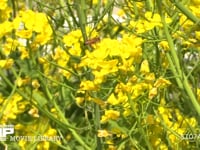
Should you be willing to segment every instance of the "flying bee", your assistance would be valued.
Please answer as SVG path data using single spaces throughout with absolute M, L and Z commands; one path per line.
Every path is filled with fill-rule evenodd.
M 100 41 L 100 37 L 96 37 L 91 39 L 86 40 L 84 44 L 86 45 L 90 45 L 95 44 Z

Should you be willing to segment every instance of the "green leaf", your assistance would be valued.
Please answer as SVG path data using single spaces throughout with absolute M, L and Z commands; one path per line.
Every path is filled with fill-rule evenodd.
M 39 92 L 33 91 L 33 97 L 35 101 L 36 99 L 37 104 L 41 107 L 42 107 L 47 104 L 47 99 L 42 96 Z
M 123 134 L 127 134 L 128 133 L 128 129 L 124 128 L 126 127 L 121 127 L 116 121 L 110 120 L 108 122 L 111 126 L 112 129 L 116 129 L 123 133 Z

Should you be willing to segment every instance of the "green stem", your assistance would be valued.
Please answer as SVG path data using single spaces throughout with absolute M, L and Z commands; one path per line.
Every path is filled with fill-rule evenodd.
M 70 130 L 72 134 L 76 139 L 85 149 L 90 150 L 91 149 L 82 139 L 76 131 L 70 128 L 68 129 Z M 68 120 L 66 119 L 62 112 L 57 104 L 56 105 L 55 99 L 51 100 L 53 101 L 53 104 L 57 111 L 59 116 L 64 122 L 65 124 L 69 124 Z
M 63 0 L 59 0 L 59 3 L 62 8 L 63 8 L 64 12 L 65 19 L 67 20 L 69 28 L 72 29 L 72 26 L 70 22 L 70 17 L 71 17 L 75 25 L 78 26 L 78 23 L 74 14 L 75 14 L 70 6 L 69 1 L 67 0 L 66 2 Z
M 145 3 L 146 7 L 148 11 L 152 11 L 153 13 L 153 4 L 152 0 L 146 0 Z
M 192 21 L 197 24 L 199 24 L 200 23 L 200 19 L 197 17 L 187 8 L 180 2 L 178 0 L 174 0 L 174 3 L 177 8 L 185 15 Z
M 175 76 L 175 79 L 177 83 L 179 88 L 182 89 L 183 89 L 182 81 L 180 79 L 179 75 L 177 75 L 175 66 L 174 66 L 173 62 L 169 53 L 166 53 L 167 59 L 169 63 L 170 67 L 170 68 L 172 72 Z
M 69 72 L 70 73 L 78 77 L 80 76 L 76 73 L 65 67 L 63 67 L 52 61 L 50 61 L 47 59 L 44 60 L 51 64 L 59 68 Z
M 0 114 L 0 119 L 2 119 L 3 113 L 7 106 L 10 102 L 11 98 L 15 92 L 17 88 L 17 84 L 15 84 L 12 89 L 11 93 L 10 94 L 5 102 L 6 103 L 2 106 Z M 21 76 L 21 72 L 20 70 L 19 75 L 16 76 L 19 77 Z
M 188 82 L 187 78 L 185 74 L 181 69 L 179 59 L 176 52 L 175 47 L 175 46 L 169 32 L 167 24 L 166 24 L 164 15 L 162 11 L 161 2 L 160 0 L 157 0 L 158 7 L 161 17 L 161 21 L 163 25 L 164 31 L 165 34 L 169 45 L 171 55 L 169 56 L 168 57 L 171 64 L 171 68 L 173 71 L 174 76 L 177 76 L 179 79 L 176 80 L 180 80 L 176 83 L 180 86 L 181 84 L 181 90 L 183 87 L 189 97 L 195 109 L 199 116 L 200 114 L 200 107 L 194 94 L 191 87 L 190 86 Z
M 58 84 L 58 85 L 69 89 L 73 91 L 77 91 L 77 89 L 76 89 L 61 82 L 55 80 L 48 77 L 43 73 L 39 71 L 37 72 L 44 77 L 46 79 L 54 83 Z
M 13 15 L 13 18 L 17 17 L 16 16 L 16 9 L 15 0 L 10 1 L 12 2 Z
M 153 149 L 148 136 L 147 135 L 143 127 L 142 125 L 141 127 L 142 122 L 141 124 L 142 120 L 140 119 L 143 117 L 141 117 L 143 114 L 143 110 L 141 116 L 139 115 L 137 111 L 135 111 L 134 103 L 132 99 L 131 100 L 131 96 L 128 92 L 127 94 L 129 103 L 130 103 L 130 107 L 131 107 L 133 111 L 132 111 L 134 115 L 137 119 L 137 123 L 136 128 L 138 128 L 139 134 L 141 134 L 144 139 L 146 145 L 148 149 L 148 150 L 152 150 Z
M 97 21 L 99 16 L 100 16 L 100 11 L 101 5 L 101 1 L 99 0 L 96 7 L 95 6 L 94 14 L 94 18 L 93 16 L 94 21 Z
M 75 1 L 76 7 L 76 9 L 79 21 L 79 25 L 81 30 L 84 42 L 88 41 L 87 40 L 86 25 L 87 21 L 86 14 L 86 5 L 85 0 L 77 0 Z
M 99 105 L 95 103 L 94 106 L 94 111 L 95 117 L 94 115 L 95 119 L 94 117 L 95 121 L 95 127 L 96 131 L 100 129 L 101 128 L 100 125 L 100 114 Z M 97 150 L 102 150 L 102 145 L 101 138 L 99 138 L 96 134 L 97 144 Z
M 177 55 L 177 53 L 175 49 L 174 42 L 173 44 L 173 39 L 172 39 L 168 29 L 168 27 L 165 21 L 164 15 L 161 15 L 161 20 L 163 25 L 164 31 L 165 34 L 169 45 L 170 51 L 172 57 L 171 57 L 176 69 L 177 73 L 178 74 L 175 74 L 179 76 L 181 80 L 183 79 L 182 75 L 182 71 L 180 65 L 179 59 Z
M 90 150 L 91 148 L 85 144 L 85 142 L 81 139 L 76 131 L 77 129 L 78 131 L 78 129 L 70 125 L 68 121 L 66 121 L 66 118 L 64 123 L 59 120 L 52 115 L 48 110 L 43 107 L 45 106 L 41 106 L 32 101 L 32 104 L 37 108 L 45 115 L 56 123 L 61 127 L 64 129 L 66 129 L 70 130 L 73 135 L 78 142 L 84 147 L 86 148 L 84 149 Z M 13 85 L 10 81 L 4 74 L 2 70 L 0 68 L 0 74 L 1 78 L 5 81 L 8 86 L 9 86 L 22 96 L 23 98 L 28 100 L 29 98 L 30 93 L 31 93 L 30 89 L 26 88 L 26 93 L 27 91 L 28 95 L 24 92 L 16 88 L 15 89 L 15 85 Z M 33 95 L 33 99 L 37 99 L 37 97 L 34 97 L 34 93 Z
M 133 19 L 138 19 L 139 17 L 139 13 L 137 5 L 137 2 L 135 1 L 131 2 L 133 3 L 133 9 L 134 7 L 133 11 L 134 9 L 135 18 Z
M 108 1 L 108 2 L 104 8 L 102 12 L 98 18 L 99 19 L 95 22 L 93 30 L 91 32 L 95 29 L 96 29 L 99 24 L 103 19 L 105 16 L 110 10 L 110 8 L 111 10 L 113 6 L 115 1 L 114 0 L 110 1 L 112 0 Z

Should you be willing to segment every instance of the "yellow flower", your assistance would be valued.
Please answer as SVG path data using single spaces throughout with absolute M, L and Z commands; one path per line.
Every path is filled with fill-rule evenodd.
M 63 41 L 67 47 L 72 47 L 74 44 L 80 42 L 78 41 L 83 41 L 82 36 L 82 34 L 80 30 L 76 30 L 72 31 L 66 35 L 63 36 Z
M 84 97 L 76 97 L 76 104 L 79 106 L 81 106 L 83 103 L 85 99 Z
M 159 145 L 159 150 L 168 150 L 168 146 L 167 145 L 163 143 L 164 144 Z
M 128 116 L 131 114 L 131 110 L 128 108 L 129 109 L 126 108 L 123 112 L 123 116 L 127 117 Z
M 13 10 L 9 7 L 4 7 L 4 9 L 1 9 L 1 5 L 0 8 L 0 21 L 2 22 L 7 20 L 8 21 L 11 15 L 12 11 Z
M 101 119 L 101 123 L 105 123 L 109 120 L 111 119 L 114 120 L 118 119 L 120 115 L 120 112 L 119 111 L 111 110 L 106 110 L 104 115 L 103 115 Z
M 6 41 L 6 42 L 3 46 L 3 51 L 4 55 L 8 56 L 8 54 L 9 56 L 11 52 L 17 50 L 15 49 L 19 46 L 19 42 L 18 41 L 11 38 L 7 38 Z
M 3 68 L 7 69 L 11 68 L 14 62 L 14 60 L 12 59 L 7 59 L 5 60 L 0 60 L 0 67 Z
M 104 80 L 105 77 L 103 76 L 106 75 L 102 73 L 100 69 L 100 71 L 96 70 L 94 70 L 93 73 L 95 77 L 94 82 L 95 85 L 97 85 L 101 84 Z
M 106 130 L 98 130 L 98 132 L 97 136 L 100 137 L 107 137 L 112 135 Z
M 188 123 L 189 123 L 191 127 L 194 127 L 198 124 L 196 118 L 192 117 L 188 119 Z
M 41 44 L 42 45 L 46 44 L 49 40 L 51 40 L 52 37 L 51 36 L 53 32 L 49 24 L 47 24 L 47 25 L 42 28 L 44 28 L 42 32 L 36 36 L 35 43 Z
M 50 142 L 46 141 L 44 141 L 43 144 L 43 150 L 49 150 L 50 148 Z
M 21 140 L 18 142 L 21 149 L 22 150 L 26 150 L 26 147 L 25 149 L 27 142 L 28 141 L 22 140 Z
M 180 14 L 180 20 L 179 20 L 181 27 L 185 30 L 189 30 L 190 32 L 191 27 L 195 24 L 190 20 L 185 16 L 186 15 Z
M 131 57 L 135 59 L 133 60 L 136 60 L 141 57 L 142 53 L 141 44 L 142 46 L 143 41 L 142 39 L 133 35 L 132 36 L 125 34 L 123 34 L 122 42 L 122 46 L 121 43 L 119 43 L 117 44 L 121 46 L 119 48 L 120 53 L 119 53 L 122 58 L 126 59 Z
M 154 84 L 154 87 L 161 88 L 163 88 L 170 85 L 172 83 L 170 81 L 165 79 L 161 77 L 159 79 L 158 78 Z
M 22 21 L 20 16 L 18 16 L 14 18 L 12 22 L 13 29 L 18 30 L 20 30 L 22 27 L 22 22 L 20 21 Z M 21 24 L 21 28 L 20 26 Z
M 52 31 L 48 21 L 47 17 L 45 13 L 35 13 L 34 16 L 35 21 L 34 19 L 35 22 L 34 23 L 33 30 L 37 32 L 38 33 L 45 33 L 46 30 L 50 30 L 51 34 L 52 32 Z
M 195 35 L 196 39 L 200 40 L 200 31 L 195 31 Z
M 49 150 L 50 146 L 50 143 L 47 141 L 44 141 L 40 142 L 37 146 L 37 150 Z
M 157 92 L 157 88 L 153 87 L 149 92 L 148 98 L 151 99 L 156 96 L 158 91 Z
M 117 64 L 118 64 L 118 60 L 116 59 L 112 60 L 104 61 L 101 62 L 100 60 L 97 65 L 99 70 L 100 67 L 100 71 L 102 75 L 105 75 L 116 72 L 118 71 Z
M 38 61 L 40 64 L 44 64 L 46 61 L 44 57 L 40 57 L 39 56 Z
M 34 107 L 35 108 L 31 108 L 28 112 L 28 114 L 29 114 L 34 117 L 37 118 L 39 118 L 39 113 L 38 109 Z
M 134 99 L 138 97 L 138 96 L 143 94 L 145 91 L 145 90 L 149 90 L 149 84 L 143 83 L 139 83 L 135 85 L 133 85 L 131 90 L 132 92 L 130 93 L 132 93 L 131 97 Z
M 191 4 L 193 4 L 195 6 L 199 6 L 200 5 L 200 1 L 198 0 L 191 0 Z
M 197 5 L 193 6 L 189 6 L 189 8 L 195 16 L 200 17 L 200 12 L 199 11 L 200 5 L 196 6 Z
M 15 130 L 22 130 L 26 127 L 25 126 L 19 123 L 14 126 Z
M 4 21 L 6 22 L 0 23 L 0 38 L 11 32 L 13 28 L 12 25 L 12 23 L 8 21 Z
M 151 11 L 147 11 L 145 14 L 146 19 L 151 22 L 161 23 L 159 22 L 161 22 L 161 18 L 159 14 L 150 12 Z
M 144 25 L 146 30 L 150 30 L 154 28 L 156 26 L 162 26 L 161 19 L 160 15 L 156 13 L 154 13 L 147 11 L 145 14 L 145 16 L 148 21 L 144 21 Z
M 148 60 L 144 60 L 141 64 L 140 71 L 142 73 L 149 73 L 150 72 Z
M 82 81 L 80 85 L 80 90 L 96 90 L 97 88 L 97 87 L 93 82 L 93 81 L 88 80 L 86 81 Z
M 169 46 L 167 41 L 161 41 L 159 44 L 159 45 L 163 50 L 168 51 L 169 50 Z
M 40 13 L 38 13 L 31 10 L 26 10 L 28 11 L 21 12 L 21 16 L 22 20 L 24 23 L 26 28 L 30 30 L 32 30 L 38 33 L 42 32 L 43 28 L 43 27 L 48 21 L 45 15 L 46 14 Z
M 123 59 L 121 64 L 120 62 L 118 65 L 119 70 L 123 71 L 125 73 L 131 71 L 133 72 L 135 69 L 134 65 L 133 67 L 133 63 L 134 61 L 137 62 L 132 58 L 128 59 Z
M 159 107 L 158 110 L 160 114 L 163 114 L 165 112 L 165 108 L 163 107 Z
M 26 77 L 24 78 L 18 77 L 15 82 L 16 82 L 17 86 L 20 87 L 23 85 L 25 85 L 29 83 L 30 83 L 31 80 L 30 77 Z
M 130 21 L 130 25 L 132 29 L 133 27 L 133 30 L 137 31 L 135 32 L 139 34 L 141 33 L 144 33 L 146 30 L 144 24 L 144 20 L 139 20 L 137 21 Z
M 145 76 L 145 78 L 146 82 L 150 83 L 154 82 L 155 78 L 155 74 L 153 73 L 147 73 Z
M 20 46 L 18 47 L 21 54 L 20 57 L 22 60 L 26 58 L 29 58 L 29 54 L 25 47 L 24 46 Z
M 97 0 L 93 0 L 92 3 L 93 5 L 97 5 L 99 1 Z
M 32 82 L 32 84 L 33 88 L 38 89 L 40 86 L 39 81 L 36 79 L 35 78 Z
M 26 105 L 30 102 L 26 101 L 23 101 L 23 99 L 20 95 L 15 93 L 13 96 L 6 100 L 11 102 L 7 104 L 5 103 L 3 103 L 3 104 L 5 108 L 3 112 L 3 116 L 2 119 L 6 121 L 9 119 L 16 119 L 17 115 L 23 113 L 25 111 L 26 107 Z
M 0 3 L 0 10 L 3 10 L 7 8 L 7 0 L 1 0 Z
M 24 23 L 26 30 L 20 33 L 20 31 L 16 34 L 24 38 L 30 38 L 31 34 L 31 31 L 34 32 L 38 33 L 36 34 L 35 43 L 43 45 L 47 43 L 51 38 L 51 36 L 53 32 L 48 20 L 46 14 L 32 11 L 33 10 L 29 10 L 25 11 L 21 11 L 20 14 L 21 18 L 20 18 L 23 23 Z M 14 26 L 17 27 L 19 23 L 19 19 L 17 20 L 15 20 Z
M 197 91 L 197 98 L 200 103 L 200 88 L 198 88 Z
M 73 47 L 68 50 L 70 51 L 67 51 L 71 54 L 69 55 L 80 56 L 81 54 L 81 50 L 82 52 L 81 48 L 80 43 L 74 43 Z
M 49 128 L 45 134 L 47 136 L 53 136 L 57 135 L 57 133 L 56 129 L 50 128 L 50 130 Z
M 61 47 L 57 47 L 55 50 L 54 55 L 52 55 L 52 58 L 57 61 L 61 60 L 62 59 L 65 63 L 64 64 L 60 63 L 57 63 L 61 66 L 65 66 L 69 59 L 69 55 L 67 54 L 65 50 L 64 51 Z
M 20 77 L 18 77 L 16 81 L 17 86 L 20 87 L 22 86 L 23 82 L 22 78 Z
M 106 58 L 109 54 L 109 50 L 105 47 L 104 46 L 103 44 L 102 46 L 91 53 L 91 55 L 87 55 L 91 58 L 98 59 L 98 60 L 101 59 L 102 60 Z
M 20 30 L 16 32 L 16 35 L 20 37 L 21 38 L 23 38 L 28 39 L 32 37 L 32 30 Z
M 107 101 L 108 103 L 112 105 L 116 105 L 119 104 L 119 101 L 115 96 L 113 92 L 109 97 Z

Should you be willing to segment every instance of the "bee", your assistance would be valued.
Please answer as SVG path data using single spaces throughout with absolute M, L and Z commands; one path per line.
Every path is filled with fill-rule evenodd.
M 96 37 L 91 39 L 86 40 L 84 44 L 86 45 L 90 45 L 95 44 L 100 41 L 100 37 Z

